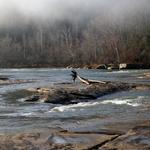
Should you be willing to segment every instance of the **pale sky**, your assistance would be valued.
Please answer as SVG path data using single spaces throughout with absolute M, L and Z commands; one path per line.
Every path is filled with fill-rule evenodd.
M 94 12 L 105 10 L 105 12 L 109 14 L 110 12 L 110 15 L 122 18 L 124 16 L 128 16 L 133 12 L 146 11 L 150 11 L 150 0 L 0 0 L 0 25 L 2 25 L 7 19 L 7 22 L 10 18 L 13 19 L 14 17 L 23 16 L 27 17 L 44 18 L 50 18 L 52 17 L 58 19 L 63 18 L 69 15 L 72 11 L 72 10 L 76 10 L 79 14 L 84 15 L 83 13 L 89 15 Z

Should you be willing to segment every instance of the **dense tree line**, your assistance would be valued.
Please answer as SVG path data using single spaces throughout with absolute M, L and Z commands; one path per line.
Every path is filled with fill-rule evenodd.
M 122 18 L 112 17 L 111 14 L 99 13 L 93 16 L 88 16 L 77 19 L 73 17 L 71 18 L 65 18 L 58 20 L 53 21 L 53 23 L 48 20 L 45 21 L 33 19 L 26 22 L 19 23 L 13 26 L 1 27 L 0 30 L 0 67 L 13 67 L 26 66 L 31 67 L 39 66 L 62 67 L 70 65 L 74 65 L 83 66 L 87 64 L 115 63 L 149 63 L 150 57 L 150 12 L 139 11 L 139 13 L 133 14 Z

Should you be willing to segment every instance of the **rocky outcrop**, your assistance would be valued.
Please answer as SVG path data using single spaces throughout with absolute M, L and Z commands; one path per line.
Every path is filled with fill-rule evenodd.
M 32 96 L 31 96 L 24 98 L 24 101 L 31 102 L 42 102 L 56 104 L 75 104 L 81 102 L 86 102 L 97 99 L 98 98 L 105 95 L 121 91 L 136 89 L 137 90 L 148 90 L 150 89 L 150 85 L 131 84 L 116 82 L 114 83 L 108 82 L 105 84 L 98 83 L 89 85 L 81 84 L 66 84 L 56 85 L 55 87 L 45 88 L 31 88 L 26 90 L 30 92 Z
M 33 96 L 25 98 L 25 101 L 31 102 L 40 101 L 48 103 L 59 104 L 77 104 L 75 103 L 90 101 L 96 99 L 101 96 L 103 96 L 107 94 L 112 94 L 110 93 L 118 92 L 124 90 L 128 90 L 133 88 L 133 86 L 128 84 L 122 83 L 111 83 L 107 82 L 106 84 L 96 83 L 97 84 L 87 85 L 77 84 L 79 85 L 69 84 L 61 85 L 49 88 L 45 88 L 29 89 L 27 90 L 34 93 Z

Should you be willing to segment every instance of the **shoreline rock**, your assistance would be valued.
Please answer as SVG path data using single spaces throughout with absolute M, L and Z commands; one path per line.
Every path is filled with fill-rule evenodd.
M 125 132 L 121 133 L 116 130 L 117 131 L 109 130 L 102 130 L 98 132 L 72 132 L 65 130 L 56 129 L 52 129 L 38 130 L 38 132 L 32 131 L 24 133 L 8 134 L 0 135 L 0 149 L 5 150 L 20 149 L 29 150 L 27 149 L 50 150 L 96 150 L 106 150 L 111 149 L 126 150 L 148 150 L 150 147 L 150 120 L 136 125 Z

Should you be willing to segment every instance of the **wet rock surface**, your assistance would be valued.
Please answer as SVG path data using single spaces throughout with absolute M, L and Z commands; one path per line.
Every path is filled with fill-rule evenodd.
M 25 98 L 25 101 L 32 102 L 38 101 L 43 102 L 55 104 L 75 104 L 80 102 L 84 102 L 96 99 L 99 97 L 116 92 L 122 91 L 125 90 L 129 90 L 133 88 L 134 86 L 129 84 L 123 83 L 110 83 L 102 84 L 98 83 L 100 84 L 85 85 L 79 84 L 78 85 L 70 84 L 59 85 L 54 87 L 48 88 L 35 88 L 29 89 L 27 90 L 34 93 L 32 96 Z
M 101 150 L 102 149 L 106 150 L 111 149 L 128 150 L 146 150 L 150 149 L 150 121 L 148 121 L 143 124 L 135 127 L 130 130 L 125 134 L 120 136 L 114 140 L 105 144 L 105 145 L 98 149 Z
M 148 150 L 150 147 L 150 121 L 143 122 L 145 123 L 135 125 L 135 126 L 124 133 L 124 132 L 117 131 L 116 127 L 116 131 L 112 130 L 102 130 L 98 132 L 72 132 L 64 130 L 48 130 L 36 132 L 23 133 L 19 133 L 14 135 L 0 135 L 0 149 L 5 150 L 10 150 L 15 149 L 19 150 L 23 149 L 26 150 L 30 149 L 41 150 L 91 150 L 142 150 Z

